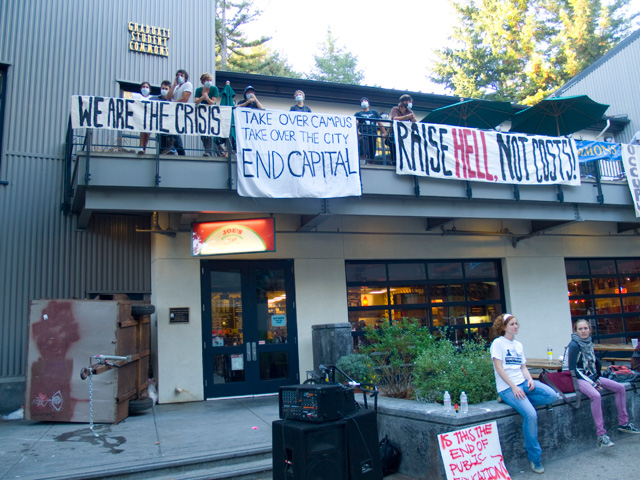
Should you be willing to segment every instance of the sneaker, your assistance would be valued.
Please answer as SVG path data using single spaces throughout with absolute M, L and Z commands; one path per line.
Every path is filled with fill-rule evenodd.
M 609 447 L 614 446 L 614 444 L 606 434 L 602 435 L 598 437 L 597 445 L 599 448 L 602 447 Z
M 533 463 L 535 462 L 530 462 L 531 470 L 535 473 L 539 474 L 543 474 L 545 471 L 544 467 L 542 466 L 541 462 Z
M 141 150 L 136 153 L 139 155 L 144 155 L 145 153 L 145 152 Z
M 632 423 L 630 422 L 625 425 L 619 425 L 618 428 L 619 431 L 632 434 L 640 434 L 640 429 L 639 429 Z
M 166 149 L 161 152 L 162 155 L 167 155 L 171 154 L 171 150 L 170 149 Z

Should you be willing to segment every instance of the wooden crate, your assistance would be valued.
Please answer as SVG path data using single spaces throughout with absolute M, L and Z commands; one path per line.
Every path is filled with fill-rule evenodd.
M 150 349 L 150 315 L 132 315 L 132 302 L 124 299 L 112 300 L 36 300 L 31 303 L 29 317 L 29 335 L 26 379 L 25 418 L 38 421 L 89 422 L 90 379 L 81 379 L 80 373 L 83 367 L 88 367 L 94 354 L 131 356 L 131 361 L 118 368 L 97 368 L 103 372 L 92 376 L 93 418 L 94 423 L 117 423 L 128 416 L 130 400 L 146 396 Z

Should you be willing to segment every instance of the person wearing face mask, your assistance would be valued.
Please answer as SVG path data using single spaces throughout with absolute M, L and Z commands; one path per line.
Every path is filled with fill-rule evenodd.
M 400 97 L 398 106 L 392 108 L 390 115 L 391 120 L 416 122 L 417 120 L 415 115 L 412 110 L 413 105 L 413 101 L 411 95 L 405 94 Z
M 298 90 L 294 93 L 294 97 L 297 104 L 290 108 L 290 111 L 305 112 L 311 113 L 312 111 L 308 106 L 304 105 L 305 95 L 302 90 Z
M 256 109 L 264 109 L 264 108 L 255 95 L 255 92 L 253 87 L 249 85 L 245 88 L 244 93 L 244 101 L 238 104 L 237 107 L 240 107 Z
M 354 114 L 357 119 L 360 159 L 371 160 L 375 160 L 377 138 L 379 128 L 383 138 L 386 138 L 387 134 L 386 130 L 381 122 L 376 122 L 375 119 L 382 119 L 378 111 L 370 108 L 370 104 L 368 98 L 362 97 L 360 101 L 361 111 Z
M 183 69 L 179 69 L 176 74 L 173 84 L 168 94 L 168 100 L 175 102 L 188 103 L 193 92 L 193 86 L 191 82 L 189 82 L 189 76 L 187 71 Z M 174 146 L 177 151 L 178 155 L 184 156 L 185 152 L 181 137 L 178 135 L 172 135 Z
M 604 424 L 601 400 L 601 392 L 605 389 L 615 393 L 615 401 L 618 417 L 618 430 L 625 433 L 634 434 L 640 434 L 640 430 L 629 422 L 629 417 L 626 406 L 626 390 L 625 386 L 613 380 L 600 376 L 601 368 L 600 361 L 595 354 L 591 337 L 591 327 L 589 321 L 582 319 L 575 321 L 573 327 L 573 333 L 566 354 L 568 358 L 566 369 L 573 371 L 576 378 L 579 391 L 590 399 L 592 416 L 596 427 L 597 447 L 609 447 L 614 445 L 607 434 Z
M 169 152 L 172 154 L 176 154 L 175 150 L 173 150 L 173 141 L 171 135 L 162 134 L 158 134 L 157 136 L 159 144 L 159 148 L 162 153 Z M 168 101 L 167 97 L 171 88 L 171 82 L 168 80 L 162 80 L 161 86 L 160 95 L 152 96 L 149 98 L 154 101 Z
M 133 95 L 134 100 L 149 100 L 153 99 L 150 96 L 151 88 L 149 82 L 141 82 L 140 93 Z M 146 148 L 150 137 L 150 133 L 145 132 L 141 132 L 139 139 L 139 145 L 140 149 L 138 152 L 139 155 L 142 155 L 146 153 Z
M 201 75 L 200 80 L 203 86 L 196 89 L 194 102 L 199 105 L 216 105 L 217 99 L 219 96 L 219 90 L 213 83 L 212 77 L 208 72 Z M 205 150 L 204 157 L 213 157 L 213 148 L 214 138 L 210 136 L 200 136 Z

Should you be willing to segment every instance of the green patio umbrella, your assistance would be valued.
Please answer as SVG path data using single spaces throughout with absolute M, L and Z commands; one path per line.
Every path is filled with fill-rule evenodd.
M 601 120 L 609 105 L 601 104 L 594 101 L 586 95 L 550 98 L 541 101 L 537 104 L 519 112 L 514 115 L 510 132 L 556 136 L 567 135 L 589 127 Z
M 511 118 L 514 114 L 512 106 L 510 102 L 506 102 L 475 99 L 469 99 L 444 107 L 439 108 L 432 111 L 420 121 L 427 123 L 436 123 L 464 127 L 491 129 Z
M 235 106 L 234 100 L 235 92 L 228 82 L 223 89 L 220 101 L 220 106 Z M 235 145 L 235 130 L 234 119 L 232 115 L 231 124 L 230 139 Z

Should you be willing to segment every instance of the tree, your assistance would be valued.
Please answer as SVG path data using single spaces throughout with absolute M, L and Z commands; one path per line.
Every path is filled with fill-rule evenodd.
M 314 55 L 315 66 L 308 78 L 315 80 L 340 83 L 354 84 L 359 85 L 364 78 L 363 72 L 357 69 L 358 58 L 351 53 L 345 51 L 343 47 L 338 47 L 335 39 L 330 29 L 328 29 L 326 42 L 321 46 L 321 51 L 320 55 Z
M 293 70 L 288 64 L 286 58 L 278 52 L 274 52 L 265 45 L 271 38 L 263 36 L 254 40 L 248 40 L 242 31 L 242 27 L 256 19 L 263 12 L 253 7 L 253 0 L 234 1 L 230 0 L 218 0 L 216 7 L 216 60 L 220 70 L 224 70 L 298 78 L 302 75 Z
M 432 70 L 431 80 L 444 85 L 458 96 L 514 101 L 531 104 L 542 99 L 600 57 L 628 33 L 637 14 L 629 16 L 624 12 L 631 0 L 615 0 L 610 6 L 602 6 L 601 0 L 464 0 L 451 2 L 459 19 L 459 25 L 453 29 L 452 38 L 454 46 L 435 51 L 438 58 Z
M 243 55 L 234 54 L 229 57 L 228 64 L 228 70 L 232 71 L 293 78 L 300 78 L 303 76 L 294 70 L 288 63 L 287 59 L 280 52 L 274 51 L 263 45 L 253 47 L 248 47 L 242 50 Z
M 249 55 L 243 50 L 265 44 L 271 37 L 263 37 L 255 40 L 249 41 L 241 30 L 241 27 L 251 22 L 263 12 L 253 7 L 253 0 L 243 0 L 239 1 L 227 0 L 217 0 L 216 5 L 216 52 L 220 57 L 219 65 L 222 70 L 227 70 L 229 57 L 232 55 L 237 55 L 244 58 Z

